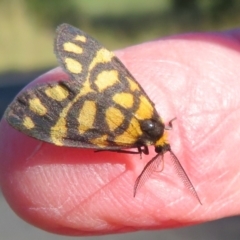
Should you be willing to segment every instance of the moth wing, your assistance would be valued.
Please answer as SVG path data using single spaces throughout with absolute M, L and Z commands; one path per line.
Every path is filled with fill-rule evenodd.
M 92 148 L 121 149 L 124 146 L 129 148 L 135 138 L 132 132 L 127 133 L 125 128 L 128 122 L 120 111 L 110 107 L 106 104 L 106 100 L 99 98 L 100 94 L 92 92 L 85 96 L 81 96 L 81 89 L 77 83 L 73 81 L 61 81 L 63 82 L 51 83 L 37 86 L 31 89 L 26 90 L 18 95 L 10 105 L 5 113 L 5 118 L 9 124 L 18 130 L 34 138 L 61 146 Z M 116 133 L 114 130 L 125 133 L 125 141 L 116 141 Z
M 63 24 L 58 27 L 55 42 L 55 53 L 62 68 L 71 76 L 69 81 L 45 84 L 25 91 L 18 96 L 9 107 L 5 115 L 8 121 L 12 126 L 28 135 L 44 141 L 59 145 L 78 147 L 84 147 L 114 149 L 137 147 L 137 143 L 141 138 L 145 138 L 140 126 L 140 121 L 150 118 L 159 120 L 153 104 L 141 87 L 117 57 L 111 52 L 105 49 L 102 45 L 82 31 L 67 24 Z
M 48 83 L 43 85 L 39 85 L 33 88 L 24 91 L 18 95 L 8 107 L 6 111 L 4 116 L 8 123 L 18 130 L 30 136 L 40 140 L 53 143 L 51 136 L 51 129 L 58 120 L 61 113 L 63 109 L 67 107 L 69 103 L 73 100 L 79 89 L 74 86 L 72 82 L 63 81 L 63 82 L 52 83 Z M 66 125 L 62 123 L 62 126 L 59 125 L 59 138 L 66 127 Z
M 142 137 L 142 133 L 139 129 L 139 121 L 146 119 L 161 120 L 155 110 L 154 105 L 142 88 L 123 64 L 114 54 L 106 49 L 97 41 L 82 31 L 68 24 L 63 24 L 58 27 L 55 43 L 55 52 L 62 68 L 72 77 L 70 78 L 85 87 L 84 92 L 92 91 L 97 92 L 96 99 L 103 111 L 111 107 L 121 111 L 124 116 L 126 121 L 129 122 L 129 128 L 125 126 L 125 133 L 121 132 L 115 132 L 119 137 L 115 139 L 107 139 L 123 146 L 133 144 Z M 119 121 L 116 117 L 116 124 L 118 125 Z

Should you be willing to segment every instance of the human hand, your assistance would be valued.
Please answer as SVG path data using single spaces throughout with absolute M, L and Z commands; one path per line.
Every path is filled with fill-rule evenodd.
M 19 216 L 37 227 L 60 234 L 75 235 L 92 235 L 110 233 L 118 233 L 146 229 L 160 229 L 184 226 L 239 214 L 238 204 L 239 194 L 238 186 L 240 167 L 238 163 L 240 136 L 238 126 L 240 98 L 239 68 L 240 56 L 240 30 L 221 33 L 208 33 L 179 35 L 139 45 L 116 52 L 118 56 L 145 90 L 150 98 L 156 105 L 156 109 L 165 122 L 177 116 L 172 132 L 169 131 L 169 141 L 173 150 L 178 157 L 195 187 L 203 205 L 200 205 L 183 185 L 166 157 L 164 171 L 160 173 L 155 172 L 133 199 L 133 188 L 135 180 L 147 161 L 155 155 L 153 151 L 141 160 L 138 155 L 132 155 L 109 152 L 94 153 L 92 149 L 82 149 L 59 147 L 33 139 L 13 129 L 2 119 L 0 127 L 0 181 L 3 193 L 11 207 Z M 68 78 L 59 67 L 36 79 L 31 86 L 41 82 L 55 81 Z

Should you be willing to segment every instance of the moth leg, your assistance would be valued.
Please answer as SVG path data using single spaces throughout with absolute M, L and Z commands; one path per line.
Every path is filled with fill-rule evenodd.
M 104 152 L 102 151 L 106 152 L 104 151 L 113 152 L 121 153 L 134 154 L 140 154 L 142 153 L 138 151 L 124 150 L 120 149 L 118 150 L 114 150 L 104 149 L 101 149 L 93 151 L 96 152 Z
M 147 155 L 149 154 L 148 146 L 144 146 L 146 145 L 137 147 L 137 151 L 126 150 L 122 149 L 115 149 L 117 150 L 111 149 L 113 150 L 105 149 L 100 149 L 94 151 L 96 152 L 100 152 L 107 151 L 120 153 L 131 154 L 140 154 L 140 158 L 142 156 L 142 152 L 143 153 Z

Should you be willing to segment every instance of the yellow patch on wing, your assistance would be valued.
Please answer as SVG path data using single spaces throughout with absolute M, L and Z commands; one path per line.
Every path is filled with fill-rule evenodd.
M 105 114 L 106 121 L 110 130 L 110 131 L 114 131 L 117 128 L 122 124 L 124 120 L 124 116 L 120 110 L 116 108 L 112 107 L 109 107 L 106 111 L 106 116 Z
M 47 109 L 46 108 L 41 102 L 39 98 L 31 98 L 33 99 L 29 99 L 29 106 L 30 110 L 38 115 L 42 116 L 46 114 L 47 113 Z
M 152 105 L 149 101 L 145 96 L 141 95 L 140 98 L 140 102 L 138 110 L 136 111 L 134 115 L 135 115 L 137 119 L 142 120 L 149 119 L 153 116 L 154 110 Z
M 103 48 L 99 50 L 96 54 L 96 55 L 91 63 L 89 67 L 89 71 L 91 71 L 97 64 L 102 63 L 106 63 L 111 61 L 113 56 L 115 55 L 113 53 L 108 51 L 107 49 Z
M 55 145 L 62 146 L 63 144 L 63 138 L 66 137 L 67 133 L 67 130 L 66 119 L 60 116 L 56 124 L 52 127 L 51 126 L 50 136 L 52 141 Z
M 127 80 L 129 84 L 131 91 L 140 90 L 139 86 L 138 85 L 134 80 L 129 78 L 130 77 L 126 77 Z
M 91 85 L 89 81 L 90 80 L 88 80 L 84 82 L 81 89 L 80 88 L 80 92 L 77 96 L 76 99 L 78 99 L 84 95 L 86 95 L 91 92 L 95 92 L 94 91 L 91 87 Z
M 81 54 L 83 51 L 83 49 L 79 46 L 71 42 L 67 42 L 63 44 L 63 47 L 65 51 L 74 53 L 79 54 Z
M 108 142 L 106 141 L 107 139 L 107 135 L 103 135 L 103 136 L 96 138 L 90 140 L 91 143 L 101 148 L 103 148 L 107 146 L 108 146 Z
M 95 83 L 98 88 L 99 92 L 101 92 L 119 82 L 118 73 L 119 72 L 115 70 L 111 70 L 109 71 L 103 71 L 99 73 L 96 80 L 95 79 Z
M 28 129 L 29 130 L 35 127 L 35 125 L 31 118 L 27 116 L 25 118 L 24 116 L 23 123 L 24 127 Z
M 72 73 L 76 74 L 80 74 L 82 71 L 82 67 L 81 63 L 74 59 L 67 57 L 66 59 L 65 57 L 65 62 L 67 70 L 71 72 Z
M 78 35 L 73 39 L 77 41 L 86 42 L 87 38 L 84 36 L 82 35 Z
M 56 86 L 46 88 L 45 91 L 45 92 L 48 97 L 57 101 L 61 101 L 65 100 L 68 96 L 69 94 L 68 90 L 60 85 L 56 85 Z
M 133 106 L 134 102 L 134 98 L 132 94 L 128 93 L 127 93 L 121 92 L 123 93 L 117 93 L 112 97 L 114 98 L 112 98 L 114 102 L 125 108 L 131 108 Z
M 137 143 L 136 142 L 142 134 L 143 134 L 138 121 L 134 118 L 132 118 L 130 122 L 129 126 L 122 134 L 115 137 L 114 142 L 116 142 L 116 144 L 123 145 L 129 145 L 129 146 L 135 143 Z
M 83 105 L 78 118 L 79 125 L 78 129 L 80 133 L 81 134 L 82 134 L 93 127 L 94 122 L 96 115 L 97 107 L 96 109 L 96 104 L 94 101 L 90 101 L 86 100 Z

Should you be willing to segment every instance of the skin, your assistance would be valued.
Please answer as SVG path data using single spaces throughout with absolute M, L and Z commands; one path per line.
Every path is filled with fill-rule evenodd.
M 240 129 L 239 124 L 240 110 L 240 73 L 239 69 L 240 57 L 240 29 L 221 33 L 207 33 L 179 35 L 134 46 L 117 52 L 118 56 L 143 87 L 156 105 L 156 109 L 166 123 L 176 116 L 172 130 L 167 131 L 172 149 L 179 159 L 192 182 L 203 204 L 202 206 L 186 187 L 176 173 L 168 155 L 166 153 L 163 171 L 154 173 L 137 194 L 133 199 L 133 190 L 134 182 L 146 163 L 155 155 L 154 148 L 150 148 L 150 155 L 141 157 L 134 155 L 106 152 L 95 153 L 90 149 L 82 149 L 59 147 L 33 139 L 15 130 L 2 119 L 0 126 L 0 182 L 3 193 L 11 208 L 22 218 L 29 223 L 47 231 L 67 235 L 93 235 L 126 232 L 144 229 L 162 229 L 190 225 L 239 214 L 240 182 L 240 167 L 238 163 L 240 152 Z M 59 67 L 39 77 L 29 85 L 33 86 L 40 82 L 54 81 L 68 78 Z

